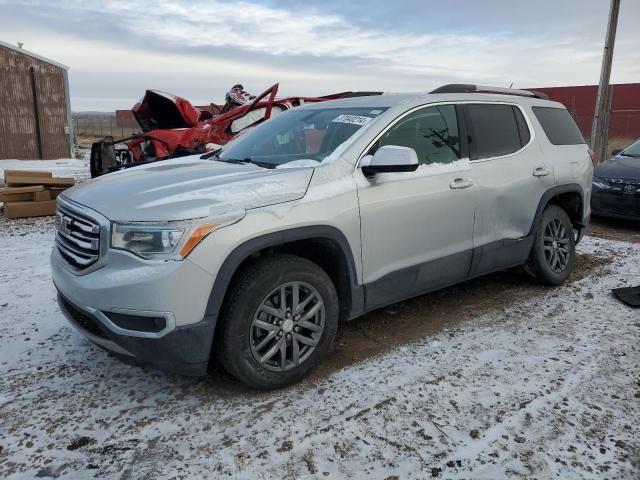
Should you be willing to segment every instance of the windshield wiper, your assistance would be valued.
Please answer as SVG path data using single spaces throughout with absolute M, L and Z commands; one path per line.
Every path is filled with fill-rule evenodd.
M 272 169 L 277 165 L 271 163 L 265 162 L 261 162 L 250 158 L 240 159 L 224 159 L 216 158 L 217 162 L 218 161 L 229 163 L 240 164 L 249 164 L 247 163 L 253 164 L 259 166 L 263 168 Z
M 622 156 L 634 158 L 639 158 L 640 156 L 640 155 L 635 155 L 622 152 L 618 154 L 621 156 Z
M 218 149 L 208 152 L 204 154 L 199 158 L 202 159 L 208 159 L 214 157 L 218 157 L 219 153 L 221 153 L 222 149 L 223 148 L 218 148 Z
M 259 166 L 263 168 L 272 169 L 277 165 L 266 162 L 262 162 L 254 160 L 250 158 L 240 159 L 223 159 L 219 158 L 220 153 L 222 153 L 223 148 L 219 148 L 216 150 L 204 154 L 199 158 L 204 159 L 208 159 L 212 158 L 217 161 L 229 163 L 240 164 L 245 164 L 250 163 Z

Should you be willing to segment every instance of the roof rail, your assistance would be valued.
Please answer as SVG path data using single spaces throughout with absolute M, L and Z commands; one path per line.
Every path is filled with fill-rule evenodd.
M 525 90 L 507 88 L 482 86 L 470 84 L 447 84 L 436 89 L 430 92 L 431 94 L 446 93 L 491 93 L 512 95 L 543 99 L 547 100 L 550 98 L 545 94 L 540 92 Z
M 348 98 L 364 96 L 376 96 L 381 95 L 385 92 L 377 91 L 353 91 L 346 93 L 343 98 Z

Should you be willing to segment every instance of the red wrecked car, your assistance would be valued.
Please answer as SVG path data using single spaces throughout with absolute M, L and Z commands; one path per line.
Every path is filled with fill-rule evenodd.
M 115 140 L 111 137 L 106 137 L 92 145 L 90 164 L 91 176 L 96 177 L 120 169 L 146 163 L 216 150 L 245 129 L 260 123 L 282 112 L 309 102 L 319 102 L 352 96 L 375 95 L 381 92 L 345 92 L 319 97 L 289 97 L 276 99 L 278 84 L 274 85 L 261 94 L 254 97 L 245 92 L 241 84 L 237 84 L 227 93 L 224 105 L 211 104 L 208 110 L 201 109 L 194 106 L 186 99 L 167 93 L 155 90 L 147 90 L 143 98 L 133 107 L 132 112 L 142 131 L 129 137 Z

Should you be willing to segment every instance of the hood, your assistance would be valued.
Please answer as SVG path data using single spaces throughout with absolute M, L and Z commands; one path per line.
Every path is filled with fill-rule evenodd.
M 310 168 L 286 169 L 266 169 L 250 164 L 231 164 L 210 160 L 201 160 L 198 155 L 159 162 L 116 172 L 81 183 L 63 193 L 64 197 L 97 211 L 112 221 L 176 221 L 196 218 L 221 216 L 234 212 L 297 200 L 305 195 L 314 170 Z
M 634 157 L 616 156 L 597 166 L 594 172 L 594 176 L 608 178 L 617 178 L 627 180 L 633 180 L 640 179 L 640 158 Z
M 190 102 L 183 98 L 171 94 L 156 90 L 147 90 L 144 96 L 132 109 L 133 114 L 143 131 L 146 132 L 157 129 L 164 129 L 187 128 L 195 126 L 200 118 L 201 113 L 199 109 L 193 106 Z

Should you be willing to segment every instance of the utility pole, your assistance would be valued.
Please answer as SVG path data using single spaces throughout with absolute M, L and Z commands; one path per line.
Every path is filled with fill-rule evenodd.
M 607 146 L 604 144 L 605 132 L 605 127 L 608 123 L 608 96 L 611 70 L 620 4 L 620 0 L 611 0 L 610 10 L 602 63 L 600 80 L 596 102 L 596 108 L 592 127 L 591 144 L 591 148 L 594 153 L 596 162 L 600 163 L 605 160 L 605 151 Z

